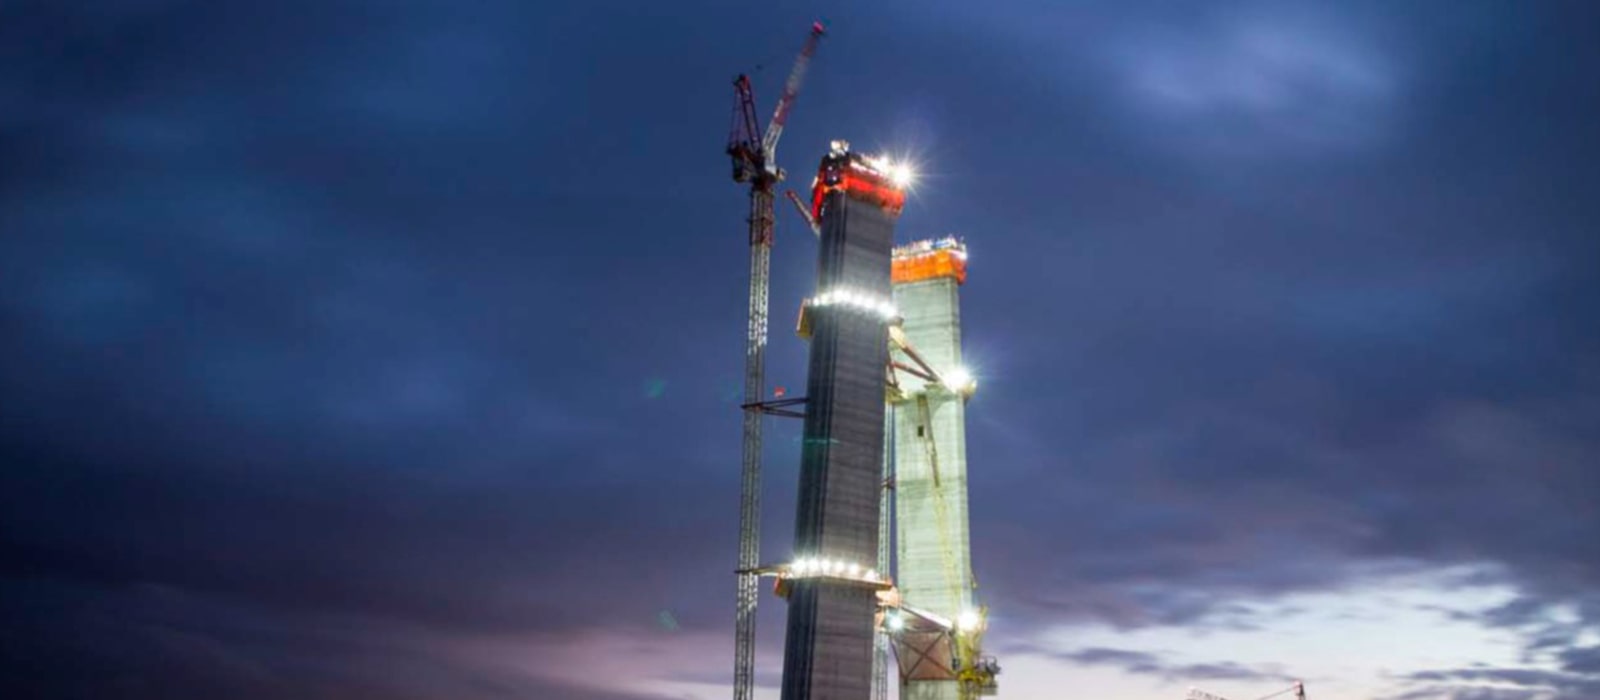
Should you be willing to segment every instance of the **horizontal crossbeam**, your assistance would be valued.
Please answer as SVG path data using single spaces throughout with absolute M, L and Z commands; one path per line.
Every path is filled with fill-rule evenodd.
M 742 404 L 741 408 L 747 411 L 753 410 L 768 415 L 796 418 L 804 418 L 804 412 L 791 410 L 787 407 L 803 405 L 808 401 L 805 397 L 797 397 Z

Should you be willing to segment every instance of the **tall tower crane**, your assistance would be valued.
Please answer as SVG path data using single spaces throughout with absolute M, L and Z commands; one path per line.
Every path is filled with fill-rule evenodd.
M 734 700 L 752 700 L 754 677 L 755 610 L 757 599 L 757 576 L 753 571 L 759 564 L 760 481 L 765 354 L 768 332 L 770 254 L 774 235 L 774 189 L 786 173 L 776 165 L 775 150 L 811 59 L 825 30 L 821 22 L 816 22 L 791 70 L 767 129 L 761 130 L 756 120 L 753 91 L 748 75 L 741 74 L 734 80 L 735 100 L 732 125 L 726 152 L 731 157 L 734 182 L 749 184 L 749 221 L 750 268 L 745 367 L 742 408 L 743 424 L 740 525 L 736 619 L 736 646 Z

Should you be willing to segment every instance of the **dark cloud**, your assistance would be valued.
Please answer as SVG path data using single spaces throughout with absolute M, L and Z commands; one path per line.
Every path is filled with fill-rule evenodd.
M 1036 649 L 1018 649 L 1044 654 L 1050 657 L 1078 664 L 1112 666 L 1131 674 L 1154 676 L 1172 682 L 1185 682 L 1213 680 L 1277 681 L 1294 680 L 1290 677 L 1274 671 L 1257 669 L 1231 662 L 1186 664 L 1167 661 L 1157 654 L 1141 651 L 1095 647 L 1071 651 L 1061 652 Z
M 1514 686 L 1509 688 L 1453 688 L 1445 685 L 1446 691 L 1424 688 L 1417 697 L 1475 698 L 1480 696 L 1471 693 L 1507 693 L 1506 697 L 1549 697 L 1564 700 L 1593 697 L 1600 693 L 1600 676 L 1574 674 L 1532 669 L 1475 668 L 1438 671 L 1428 671 L 1410 674 L 1407 679 L 1413 682 L 1487 682 Z M 1449 693 L 1441 696 L 1426 693 Z M 1480 697 L 1500 697 L 1491 694 Z
M 1082 663 L 1116 665 L 1132 672 L 1147 672 L 1159 670 L 1162 666 L 1154 655 L 1146 652 L 1104 648 L 1088 648 L 1076 651 L 1056 654 L 1062 658 Z
M 1569 657 L 1577 660 L 1580 667 L 1586 650 L 1577 646 L 1585 632 L 1594 630 L 1600 622 L 1600 597 L 1591 591 L 1571 591 L 1561 590 L 1553 594 L 1543 591 L 1521 595 L 1501 605 L 1493 607 L 1474 617 L 1486 625 L 1516 631 L 1524 640 L 1524 659 L 1529 660 L 1551 656 L 1566 664 Z M 1595 669 L 1568 668 L 1574 671 L 1591 672 Z
M 1593 250 L 1572 199 L 1544 196 L 1483 166 L 1462 172 L 1445 161 L 1486 155 L 1473 149 L 1446 151 L 1445 139 L 1419 138 L 1314 167 L 1283 160 L 1220 170 L 1254 191 L 1244 212 L 1144 177 L 1140 194 L 1170 206 L 1132 211 L 1104 205 L 1131 190 L 1124 173 L 1140 160 L 1096 161 L 1092 174 L 1052 182 L 1068 192 L 1091 192 L 1069 208 L 1041 195 L 1016 209 L 1054 208 L 1061 222 L 1058 241 L 1039 234 L 976 258 L 969 310 L 969 338 L 1012 337 L 1022 330 L 1005 322 L 1021 312 L 1033 328 L 1091 329 L 1009 357 L 971 413 L 1004 415 L 1006 433 L 984 424 L 973 445 L 996 462 L 1035 465 L 1012 481 L 999 474 L 975 488 L 977 527 L 995 541 L 1028 543 L 990 553 L 988 584 L 1054 609 L 1129 623 L 1193 621 L 1208 605 L 1236 596 L 1341 584 L 1354 562 L 1393 557 L 1426 562 L 1493 561 L 1510 563 L 1522 582 L 1563 598 L 1594 580 L 1594 432 L 1593 335 L 1569 321 L 1596 289 L 1591 274 L 1546 260 L 1540 250 Z M 1563 144 L 1516 129 L 1517 119 L 1563 120 L 1593 105 L 1584 95 L 1540 115 L 1486 109 L 1490 104 L 1525 98 L 1550 106 L 1542 87 L 1566 72 L 1520 23 L 1499 40 L 1515 46 L 1519 62 L 1481 83 L 1451 82 L 1442 75 L 1491 60 L 1444 38 L 1437 54 L 1402 67 L 1410 84 L 1393 106 L 1405 122 L 1450 124 L 1450 142 L 1495 141 L 1491 134 L 1516 133 L 1522 162 L 1540 152 L 1540 169 L 1515 172 L 1556 190 L 1567 187 L 1554 172 L 1576 167 L 1562 152 L 1593 145 L 1585 135 Z M 985 263 L 1011 270 L 1049 250 L 1053 293 L 978 286 Z M 1074 376 L 1066 391 L 1032 393 L 1005 385 L 1006 372 L 1024 365 Z M 1525 245 L 1499 236 L 1524 215 L 1559 221 Z M 1024 521 L 1015 503 L 985 494 L 1050 493 Z M 1403 28 L 1418 19 L 1381 12 L 1356 20 Z M 1540 203 L 1526 214 L 1486 203 L 1524 196 Z M 1584 29 L 1556 31 L 1561 46 L 1585 46 Z M 1468 191 L 1485 191 L 1484 204 L 1469 201 Z
M 0 677 L 16 697 L 88 698 L 97 697 L 158 698 L 210 693 L 242 698 L 374 696 L 413 699 L 469 696 L 490 698 L 543 697 L 577 700 L 648 700 L 647 696 L 604 693 L 467 663 L 449 651 L 444 639 L 419 628 L 342 613 L 291 613 L 169 587 L 148 584 L 111 589 L 59 581 L 7 580 L 3 606 L 8 623 L 0 643 L 8 661 Z
M 689 635 L 724 631 L 730 614 L 743 261 L 740 200 L 718 159 L 728 74 L 764 62 L 758 85 L 767 101 L 808 17 L 776 10 L 758 20 L 714 5 L 355 2 L 132 2 L 8 4 L 0 13 L 0 472 L 0 580 L 8 686 L 37 697 L 585 697 L 582 690 L 448 660 L 461 641 L 651 628 L 666 609 Z M 1247 629 L 1262 621 L 1239 601 L 1341 587 L 1388 573 L 1466 564 L 1519 595 L 1504 607 L 1451 613 L 1515 632 L 1529 655 L 1563 670 L 1418 674 L 1415 693 L 1465 700 L 1590 692 L 1597 669 L 1583 633 L 1600 625 L 1600 448 L 1595 207 L 1597 19 L 1588 4 L 1309 4 L 1017 3 L 1001 7 L 823 7 L 835 24 L 783 146 L 795 173 L 831 138 L 916 152 L 930 170 L 904 220 L 906 235 L 964 231 L 975 253 L 964 301 L 968 351 L 984 382 L 970 409 L 975 562 L 1002 636 L 1077 621 Z M 1061 658 L 1163 678 L 1269 679 L 1273 672 L 1227 664 L 1178 665 L 1141 652 L 1091 648 Z M 769 441 L 767 553 L 785 554 L 795 428 L 776 424 Z M 813 273 L 805 238 L 787 218 L 780 231 L 773 313 L 785 319 Z M 797 385 L 804 346 L 774 330 L 773 383 Z M 726 653 L 673 677 L 715 683 Z M 781 607 L 768 604 L 762 627 L 773 644 Z M 1469 688 L 1484 681 L 1544 690 Z
M 1450 686 L 1433 686 L 1395 696 L 1388 700 L 1530 700 L 1547 697 L 1546 691 L 1521 689 Z
M 1570 672 L 1577 673 L 1590 674 L 1600 677 L 1600 647 L 1591 646 L 1587 647 L 1576 647 L 1564 649 L 1559 655 L 1564 669 Z

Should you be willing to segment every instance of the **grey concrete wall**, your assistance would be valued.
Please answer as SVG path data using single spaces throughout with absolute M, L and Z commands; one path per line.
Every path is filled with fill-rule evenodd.
M 972 605 L 964 400 L 940 388 L 924 389 L 924 381 L 902 372 L 897 377 L 902 387 L 915 396 L 894 406 L 894 445 L 898 550 L 896 582 L 907 602 L 955 619 L 962 610 Z M 959 287 L 954 279 L 936 279 L 895 285 L 895 302 L 901 312 L 908 341 L 937 372 L 946 373 L 962 364 L 960 342 Z M 914 681 L 901 686 L 903 700 L 956 700 L 959 694 L 955 681 Z M 909 359 L 898 355 L 896 359 L 909 364 Z M 938 488 L 933 482 L 937 464 Z
M 813 331 L 810 349 L 795 542 L 796 556 L 836 559 L 872 567 L 876 560 L 879 519 L 879 484 L 884 445 L 884 389 L 888 339 L 886 321 L 872 311 L 837 305 L 812 309 Z M 867 700 L 871 695 L 875 600 L 872 591 L 848 584 L 814 579 L 797 581 L 789 600 L 782 693 L 783 700 Z M 889 259 L 895 218 L 872 204 L 853 201 L 841 193 L 832 193 L 826 203 L 819 254 L 818 294 L 842 285 L 886 299 L 891 295 Z

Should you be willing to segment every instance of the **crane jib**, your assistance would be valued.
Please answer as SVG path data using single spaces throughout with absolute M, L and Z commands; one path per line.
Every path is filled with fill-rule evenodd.
M 763 137 L 763 150 L 770 155 L 774 151 L 787 119 L 788 114 L 803 83 L 810 59 L 814 54 L 820 39 L 825 34 L 825 29 L 820 22 L 814 24 L 810 35 L 796 60 L 786 81 L 784 90 L 776 106 L 772 120 Z

